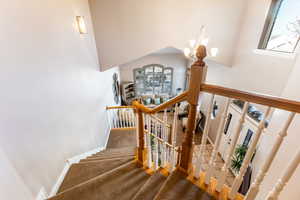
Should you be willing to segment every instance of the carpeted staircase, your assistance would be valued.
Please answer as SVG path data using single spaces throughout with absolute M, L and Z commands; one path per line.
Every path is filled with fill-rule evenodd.
M 204 200 L 210 200 L 215 199 L 185 178 L 187 177 L 179 171 L 174 172 L 168 176 L 161 170 L 154 172 L 141 168 L 135 161 L 135 148 L 136 144 L 135 140 L 136 134 L 133 132 L 112 131 L 109 140 L 107 150 L 100 152 L 80 161 L 80 162 L 71 166 L 56 196 L 49 198 L 49 200 L 153 200 L 175 200 L 182 199 L 187 200 L 191 199 Z

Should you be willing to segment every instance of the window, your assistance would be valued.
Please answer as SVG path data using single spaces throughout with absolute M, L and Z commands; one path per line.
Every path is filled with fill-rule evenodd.
M 231 123 L 232 117 L 233 115 L 230 113 L 229 112 L 227 119 L 224 131 L 225 136 L 226 135 L 228 131 L 230 123 Z
M 295 52 L 295 50 L 300 39 L 300 0 L 272 0 L 272 2 L 266 22 L 259 46 L 259 49 L 262 49 L 282 52 L 291 53 Z
M 254 133 L 251 129 L 248 129 L 247 134 L 244 140 L 243 145 L 244 146 L 248 147 L 249 144 Z

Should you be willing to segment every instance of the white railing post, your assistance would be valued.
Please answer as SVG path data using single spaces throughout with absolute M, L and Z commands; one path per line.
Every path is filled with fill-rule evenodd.
M 233 200 L 236 196 L 238 192 L 240 186 L 241 186 L 243 179 L 244 176 L 251 161 L 253 155 L 256 149 L 257 145 L 265 127 L 266 119 L 268 119 L 270 113 L 271 107 L 268 107 L 263 119 L 260 123 L 257 130 L 254 135 L 254 137 L 251 142 L 249 149 L 248 149 L 241 167 L 237 177 L 235 179 L 232 186 L 231 190 L 229 194 L 229 198 Z
M 154 125 L 153 130 L 153 134 L 157 137 L 154 137 L 154 167 L 156 171 L 158 168 L 159 156 L 158 147 L 159 143 L 158 140 L 157 136 L 158 138 L 157 129 L 157 124 L 156 120 L 153 119 L 153 125 L 154 123 L 153 127 Z
M 283 128 L 277 136 L 276 140 L 268 156 L 261 169 L 260 169 L 256 178 L 252 184 L 245 198 L 245 200 L 254 200 L 256 197 L 259 191 L 260 186 L 266 175 L 278 151 L 285 137 L 287 136 L 288 132 L 287 132 L 289 127 L 291 124 L 295 116 L 295 113 L 290 113 L 290 114 Z
M 297 168 L 300 162 L 300 148 L 291 162 L 290 162 L 288 166 L 284 172 L 282 176 L 278 181 L 272 190 L 268 195 L 266 198 L 266 200 L 277 200 L 279 195 L 282 191 L 287 183 L 290 179 Z
M 228 109 L 231 102 L 231 100 L 229 97 L 226 102 L 225 107 L 220 120 L 221 120 L 219 125 L 215 142 L 211 157 L 209 163 L 208 169 L 205 176 L 205 184 L 210 184 L 211 177 L 212 177 L 216 169 L 216 160 L 220 143 L 225 126 L 225 122 L 227 118 Z
M 229 151 L 225 160 L 225 162 L 220 173 L 218 177 L 218 183 L 217 181 L 216 191 L 221 192 L 222 188 L 225 183 L 228 172 L 228 168 L 230 167 L 231 162 L 231 158 L 238 140 L 240 133 L 242 129 L 243 123 L 244 125 L 246 115 L 248 111 L 249 103 L 250 102 L 246 102 L 244 106 L 240 120 L 235 132 L 234 133 L 229 149 Z
M 171 144 L 174 146 L 176 146 L 176 141 L 178 126 L 177 128 L 178 124 L 178 115 L 179 109 L 178 104 L 176 104 L 175 109 L 173 121 L 171 133 Z
M 125 119 L 127 127 L 127 128 L 130 127 L 129 119 L 128 115 L 129 111 L 129 109 L 128 108 L 124 109 L 125 111 Z
M 206 116 L 205 126 L 204 131 L 202 135 L 202 138 L 200 147 L 199 152 L 196 153 L 197 156 L 195 170 L 195 177 L 198 178 L 200 177 L 200 171 L 201 166 L 203 163 L 205 147 L 206 147 L 208 139 L 208 135 L 210 127 L 211 121 L 211 115 L 213 108 L 213 104 L 215 95 L 213 94 L 212 94 L 208 107 L 207 113 Z
M 152 169 L 151 168 L 153 167 L 152 160 L 152 152 L 151 137 L 151 125 L 150 120 L 151 120 L 149 115 L 147 115 L 146 120 L 147 128 L 147 132 L 145 133 L 147 133 L 146 137 L 147 143 L 147 154 L 148 164 L 148 168 Z

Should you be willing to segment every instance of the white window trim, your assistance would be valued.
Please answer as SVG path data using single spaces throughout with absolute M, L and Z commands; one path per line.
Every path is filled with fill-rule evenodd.
M 280 52 L 276 51 L 261 49 L 254 49 L 253 52 L 254 53 L 259 55 L 270 56 L 281 58 L 289 59 L 294 60 L 296 58 L 297 54 L 296 52 L 299 52 L 299 47 L 298 50 L 297 50 L 293 53 Z

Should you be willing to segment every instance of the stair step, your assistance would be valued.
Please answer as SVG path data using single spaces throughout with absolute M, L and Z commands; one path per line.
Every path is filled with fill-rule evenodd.
M 207 193 L 186 179 L 186 176 L 181 172 L 177 170 L 170 175 L 155 197 L 154 200 L 175 200 L 179 199 L 190 200 L 215 200 L 215 198 L 211 196 Z
M 97 157 L 82 159 L 80 162 L 80 163 L 88 161 L 96 161 L 107 160 L 121 158 L 134 158 L 134 155 L 122 155 L 124 156 L 119 155 L 117 156 L 109 156 Z
M 65 191 L 49 199 L 50 200 L 105 200 L 112 200 L 116 199 L 121 200 L 132 200 L 133 197 L 145 183 L 150 177 L 143 169 L 138 167 L 136 162 L 132 161 L 113 170 L 104 174 L 89 180 L 90 181 L 85 182 Z
M 139 191 L 134 197 L 133 200 L 153 200 L 153 199 L 163 184 L 167 178 L 159 172 L 156 172 L 156 173 L 152 175 Z
M 104 161 L 112 161 L 118 159 L 127 159 L 134 160 L 135 157 L 133 156 L 127 156 L 129 157 L 125 156 L 127 157 L 119 157 L 113 158 L 101 159 L 97 160 L 96 158 L 96 160 L 92 160 L 84 159 L 79 162 L 79 164 L 88 163 L 96 163 Z
M 99 152 L 93 155 L 110 155 L 115 154 L 130 153 L 135 153 L 136 149 L 137 148 L 131 147 L 125 147 L 121 148 L 113 148 L 107 149 L 103 151 Z
M 107 148 L 133 147 L 137 147 L 136 132 L 135 130 L 111 130 L 109 140 L 107 146 Z
M 83 163 L 73 164 L 70 168 L 58 192 L 58 193 L 62 192 L 79 184 L 100 175 L 113 169 L 119 166 L 129 162 L 133 160 L 132 158 L 117 158 L 119 159 L 114 159 L 99 161 L 91 163 L 87 162 L 88 163 Z

